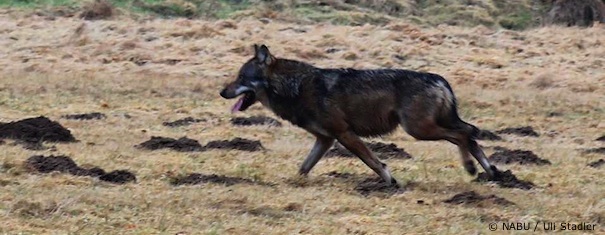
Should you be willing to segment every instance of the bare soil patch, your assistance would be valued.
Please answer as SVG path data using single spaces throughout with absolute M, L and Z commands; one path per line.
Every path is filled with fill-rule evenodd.
M 322 176 L 326 176 L 330 178 L 342 180 L 349 183 L 351 182 L 355 183 L 358 182 L 354 189 L 358 193 L 365 197 L 374 196 L 383 198 L 387 198 L 394 195 L 403 193 L 407 190 L 413 188 L 414 184 L 409 184 L 404 186 L 398 185 L 387 185 L 381 178 L 377 178 L 373 176 L 352 174 L 353 173 L 343 173 L 335 171 L 330 171 L 330 172 L 322 174 Z
M 366 197 L 371 196 L 375 196 L 383 198 L 389 197 L 397 194 L 401 194 L 405 192 L 407 187 L 403 187 L 398 185 L 389 185 L 380 178 L 368 178 L 359 183 L 354 189 L 362 195 Z
M 182 138 L 177 139 L 166 137 L 152 136 L 151 139 L 140 144 L 134 147 L 141 148 L 151 150 L 155 150 L 167 148 L 182 152 L 203 151 L 202 145 L 196 140 L 185 137 L 180 137 Z
M 237 137 L 231 140 L 219 140 L 211 141 L 204 146 L 204 149 L 227 149 L 246 151 L 252 152 L 259 151 L 265 149 L 262 145 L 260 141 L 256 140 L 250 140 L 242 138 Z
M 589 163 L 588 166 L 595 168 L 599 168 L 604 165 L 605 165 L 605 159 L 599 159 L 599 160 Z
M 45 157 L 41 155 L 36 155 L 28 158 L 25 164 L 27 168 L 33 169 L 41 173 L 49 173 L 53 171 L 59 171 L 59 172 L 76 174 L 78 172 L 82 172 L 75 162 L 69 157 L 65 156 L 56 156 L 50 155 L 52 156 Z
M 479 134 L 476 138 L 478 140 L 485 140 L 494 141 L 498 141 L 502 140 L 502 138 L 496 134 L 491 131 L 487 130 L 481 130 Z
M 259 115 L 255 116 L 247 117 L 240 117 L 232 118 L 231 121 L 232 124 L 238 126 L 243 126 L 262 125 L 266 125 L 270 126 L 281 127 L 282 123 L 275 119 L 270 117 Z
M 534 153 L 532 151 L 516 149 L 516 150 L 503 149 L 497 148 L 498 150 L 493 154 L 489 158 L 489 160 L 494 163 L 507 164 L 511 164 L 516 163 L 522 165 L 536 165 L 540 166 L 545 165 L 551 165 L 550 161 L 539 157 Z
M 273 184 L 266 183 L 252 180 L 238 177 L 234 177 L 212 174 L 208 175 L 195 173 L 184 176 L 171 178 L 169 183 L 175 186 L 184 185 L 194 185 L 207 183 L 222 184 L 226 186 L 231 186 L 237 184 L 264 185 L 262 186 L 273 186 Z
M 106 115 L 102 113 L 98 112 L 90 112 L 92 113 L 77 114 L 73 114 L 65 115 L 61 116 L 62 118 L 72 120 L 90 120 L 97 119 L 95 120 L 105 119 L 106 117 Z
M 506 128 L 496 131 L 497 134 L 510 134 L 527 137 L 527 136 L 532 137 L 537 137 L 540 135 L 530 126 L 525 126 L 521 127 L 514 127 Z
M 503 172 L 499 170 L 494 166 L 491 167 L 496 173 L 495 179 L 490 179 L 487 173 L 483 172 L 479 173 L 478 177 L 472 181 L 475 182 L 492 182 L 497 184 L 502 187 L 507 188 L 517 188 L 521 189 L 526 190 L 532 189 L 536 185 L 531 182 L 523 180 L 518 179 L 511 171 L 512 170 L 507 170 Z
M 602 136 L 596 139 L 596 141 L 600 141 L 605 142 L 605 135 Z
M 605 154 L 605 147 L 601 147 L 597 148 L 586 149 L 582 152 L 586 153 L 590 153 Z
M 29 118 L 13 122 L 2 124 L 0 124 L 0 138 L 5 138 L 25 141 L 26 142 L 41 142 L 45 141 L 52 142 L 76 142 L 75 138 L 70 131 L 57 122 L 50 120 L 43 116 L 33 118 Z
M 118 184 L 122 184 L 133 181 L 136 181 L 136 176 L 131 172 L 124 170 L 118 170 L 107 173 L 102 169 L 98 167 L 93 167 L 88 169 L 80 167 L 69 157 L 64 155 L 56 156 L 52 155 L 47 157 L 40 155 L 35 155 L 27 159 L 24 164 L 27 169 L 42 173 L 48 173 L 56 171 L 63 173 L 67 173 L 76 176 L 82 176 L 99 177 L 100 180 Z
M 213 149 L 232 150 L 238 150 L 252 152 L 259 151 L 265 149 L 259 140 L 250 140 L 237 137 L 231 140 L 216 140 L 208 142 L 204 147 L 196 140 L 185 137 L 182 137 L 178 139 L 167 137 L 152 136 L 150 140 L 146 141 L 135 146 L 135 147 L 144 149 L 153 150 L 163 149 L 167 148 L 182 152 L 204 151 Z
M 453 204 L 459 204 L 476 205 L 482 207 L 491 207 L 495 205 L 498 206 L 507 206 L 514 205 L 514 203 L 504 198 L 493 195 L 484 196 L 479 194 L 474 191 L 469 191 L 461 193 L 455 195 L 451 198 L 443 201 L 446 203 Z
M 163 126 L 174 127 L 185 126 L 190 125 L 194 123 L 197 123 L 206 121 L 206 119 L 198 119 L 191 117 L 187 117 L 185 118 L 180 119 L 170 122 L 163 122 L 162 124 Z
M 126 170 L 117 170 L 104 174 L 98 178 L 101 180 L 118 184 L 122 184 L 130 182 L 136 182 L 136 176 L 132 173 Z
M 403 149 L 397 147 L 394 143 L 387 144 L 380 142 L 370 142 L 372 143 L 365 142 L 366 145 L 370 150 L 376 154 L 378 158 L 385 159 L 410 159 L 413 157 Z M 337 156 L 342 157 L 357 157 L 338 142 L 334 147 L 327 152 L 325 156 L 328 157 L 333 157 Z

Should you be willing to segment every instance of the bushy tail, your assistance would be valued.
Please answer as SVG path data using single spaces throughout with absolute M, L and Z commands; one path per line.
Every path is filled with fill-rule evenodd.
M 464 132 L 469 133 L 470 138 L 474 140 L 480 137 L 481 130 L 473 125 L 462 120 L 458 113 L 457 101 L 452 89 L 448 82 L 440 76 L 441 81 L 436 84 L 441 87 L 441 88 L 444 93 L 443 97 L 446 99 L 443 103 L 440 111 L 439 118 L 437 118 L 437 121 L 440 126 L 447 127 L 453 129 L 463 130 Z
M 471 124 L 465 122 L 465 124 L 466 124 L 472 129 L 471 134 L 471 139 L 476 140 L 481 134 L 481 130 L 475 126 Z

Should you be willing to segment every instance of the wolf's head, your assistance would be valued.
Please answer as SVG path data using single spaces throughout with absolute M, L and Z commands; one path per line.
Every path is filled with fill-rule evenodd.
M 268 85 L 268 73 L 271 66 L 275 63 L 276 59 L 268 50 L 267 46 L 263 45 L 259 46 L 254 44 L 255 53 L 254 57 L 246 62 L 240 69 L 236 80 L 228 84 L 220 93 L 223 98 L 230 99 L 243 95 L 235 104 L 232 108 L 232 112 L 243 111 L 247 109 L 257 101 L 259 97 L 265 95 L 265 90 Z

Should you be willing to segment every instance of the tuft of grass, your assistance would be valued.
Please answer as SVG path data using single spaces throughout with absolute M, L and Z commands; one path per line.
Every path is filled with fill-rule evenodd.
M 472 7 L 460 5 L 435 5 L 429 7 L 425 9 L 425 13 L 426 19 L 429 24 L 436 25 L 444 23 L 450 25 L 469 26 L 480 25 L 493 26 L 495 22 L 487 10 L 476 6 Z

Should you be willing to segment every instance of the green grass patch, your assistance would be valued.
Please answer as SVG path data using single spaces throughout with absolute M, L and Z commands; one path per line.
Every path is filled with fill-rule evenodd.
M 527 28 L 531 26 L 533 22 L 531 13 L 528 11 L 521 11 L 519 12 L 515 12 L 509 15 L 503 16 L 499 21 L 499 25 L 503 27 L 504 28 L 514 30 L 521 30 Z
M 0 7 L 6 7 L 29 8 L 33 8 L 53 6 L 71 6 L 76 5 L 81 1 L 67 0 L 0 0 Z

